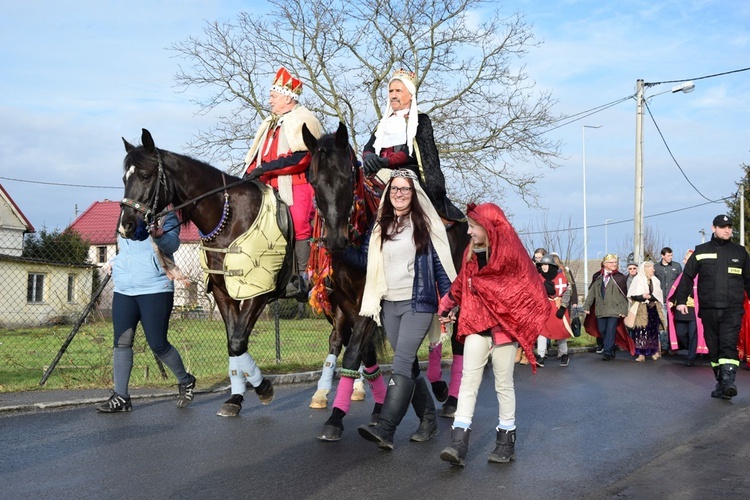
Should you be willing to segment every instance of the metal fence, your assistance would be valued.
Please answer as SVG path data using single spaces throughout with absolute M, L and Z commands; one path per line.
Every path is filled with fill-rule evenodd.
M 43 374 L 69 337 L 95 292 L 105 280 L 101 267 L 116 251 L 114 230 L 97 235 L 94 223 L 73 234 L 69 230 L 23 236 L 23 231 L 0 228 L 0 391 L 14 391 L 38 388 Z M 175 256 L 176 263 L 189 278 L 188 284 L 176 283 L 174 307 L 170 323 L 169 340 L 180 352 L 188 369 L 199 378 L 199 385 L 223 382 L 227 377 L 227 351 L 224 324 L 211 295 L 205 293 L 204 280 L 198 258 L 198 241 L 191 241 L 188 233 Z M 328 338 L 331 328 L 324 317 L 313 314 L 308 305 L 285 299 L 268 305 L 250 336 L 249 351 L 264 371 L 279 372 L 320 369 L 328 351 Z M 110 280 L 84 320 L 45 386 L 56 388 L 91 387 L 110 387 L 113 334 L 111 319 L 113 284 Z M 135 365 L 131 381 L 132 386 L 175 384 L 172 374 L 166 374 L 151 353 L 139 326 L 134 347 Z M 113 223 L 101 226 L 112 228 Z

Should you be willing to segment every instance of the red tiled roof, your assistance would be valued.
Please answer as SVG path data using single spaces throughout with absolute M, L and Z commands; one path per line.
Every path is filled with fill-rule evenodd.
M 28 232 L 34 233 L 35 229 L 31 223 L 16 204 L 7 191 L 3 187 L 0 183 L 0 190 L 3 195 L 12 206 L 21 218 L 23 223 L 27 226 Z
M 106 200 L 99 202 L 95 202 L 78 217 L 69 227 L 69 228 L 78 232 L 83 238 L 88 240 L 93 245 L 113 245 L 116 241 L 116 228 L 120 214 L 120 207 L 119 202 Z M 198 242 L 200 239 L 197 229 L 193 223 L 189 222 L 187 226 L 182 227 L 180 233 L 180 238 L 182 242 Z

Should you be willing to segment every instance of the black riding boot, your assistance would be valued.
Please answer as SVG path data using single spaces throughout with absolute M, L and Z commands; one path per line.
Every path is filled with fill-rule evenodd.
M 466 428 L 454 427 L 451 432 L 451 445 L 443 449 L 440 455 L 441 459 L 457 466 L 465 466 L 465 460 L 468 449 L 468 445 L 471 429 Z
M 737 388 L 735 384 L 735 378 L 737 370 L 737 366 L 732 364 L 722 364 L 721 368 L 723 392 L 722 398 L 728 400 L 737 395 Z
M 415 389 L 411 404 L 420 420 L 420 426 L 415 433 L 411 435 L 410 440 L 417 442 L 425 442 L 438 433 L 438 427 L 436 421 L 436 412 L 434 402 L 431 395 L 424 377 L 420 376 L 415 382 Z
M 511 461 L 515 456 L 514 450 L 516 438 L 516 430 L 509 430 L 497 429 L 496 445 L 497 445 L 493 452 L 489 456 L 488 461 L 498 463 L 506 463 Z
M 711 396 L 715 398 L 722 398 L 724 393 L 722 380 L 722 376 L 721 365 L 717 365 L 712 367 L 717 383 L 715 389 L 711 392 Z
M 375 442 L 380 448 L 393 450 L 393 437 L 396 429 L 406 412 L 413 396 L 415 383 L 412 378 L 393 373 L 389 383 L 379 420 L 376 426 L 363 425 L 358 427 L 358 431 L 361 436 L 369 441 Z

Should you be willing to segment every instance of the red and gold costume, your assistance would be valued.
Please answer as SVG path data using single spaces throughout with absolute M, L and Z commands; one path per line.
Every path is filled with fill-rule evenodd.
M 307 179 L 306 172 L 312 156 L 304 144 L 301 126 L 306 125 L 309 131 L 318 139 L 322 134 L 322 127 L 317 118 L 304 106 L 297 104 L 292 110 L 281 115 L 269 115 L 262 123 L 245 158 L 246 172 L 250 172 L 258 168 L 262 169 L 261 181 L 273 187 L 278 191 L 281 198 L 289 207 L 294 223 L 296 240 L 308 240 L 311 236 L 311 223 L 314 213 L 314 195 L 313 190 Z M 282 67 L 277 73 L 272 90 L 297 100 L 302 90 L 302 83 Z

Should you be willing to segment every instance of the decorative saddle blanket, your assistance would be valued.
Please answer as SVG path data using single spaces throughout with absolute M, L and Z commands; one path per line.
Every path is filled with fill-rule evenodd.
M 278 219 L 279 211 L 285 209 L 285 205 L 279 203 L 272 189 L 264 186 L 262 204 L 256 219 L 247 231 L 241 235 L 226 249 L 218 249 L 201 245 L 200 261 L 204 274 L 204 284 L 207 290 L 210 274 L 223 274 L 226 288 L 230 296 L 236 300 L 248 299 L 278 289 L 279 275 L 283 268 L 288 255 L 290 236 L 280 229 Z M 206 251 L 220 252 L 225 253 L 222 270 L 208 269 Z

